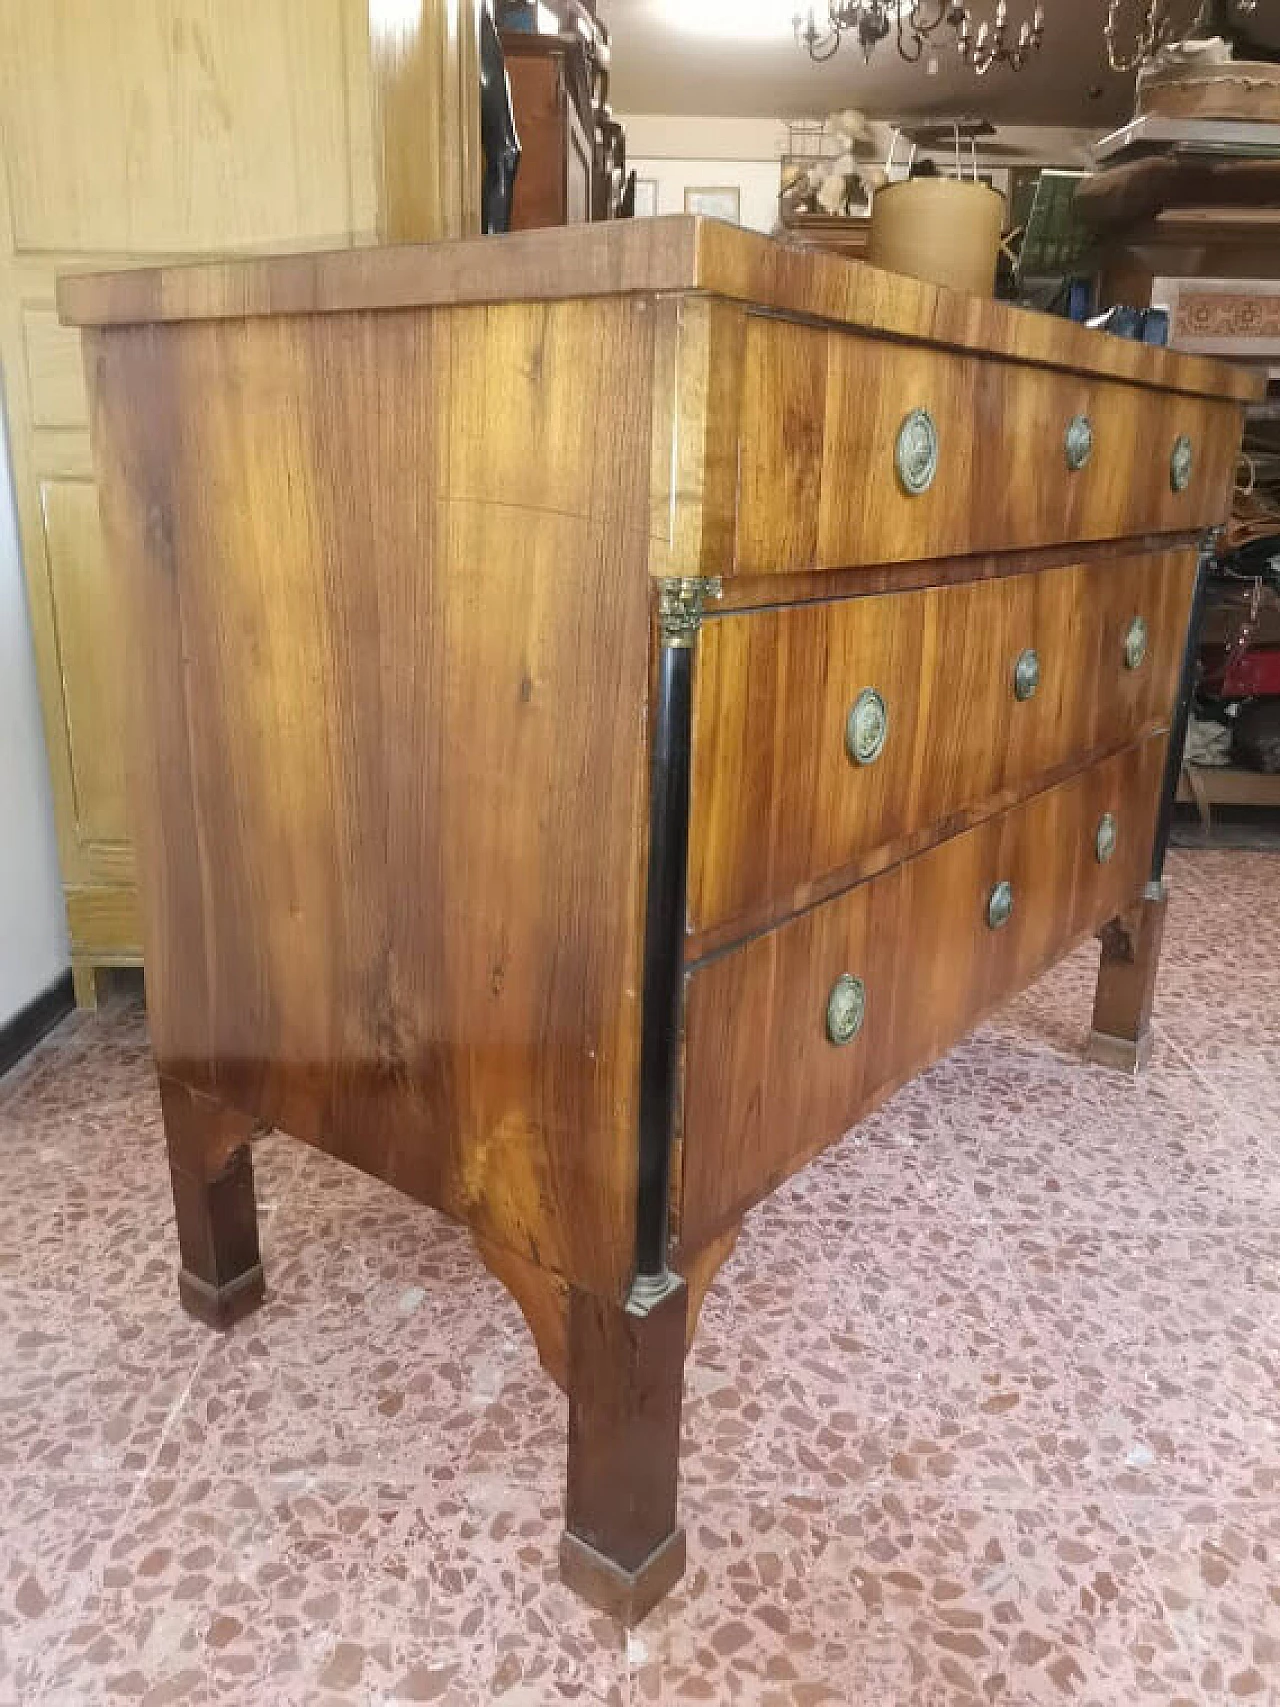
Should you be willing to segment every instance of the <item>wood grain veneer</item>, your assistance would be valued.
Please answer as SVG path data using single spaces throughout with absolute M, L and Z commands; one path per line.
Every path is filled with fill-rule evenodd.
M 711 421 L 708 436 L 736 438 L 738 471 L 733 568 L 758 574 L 904 561 L 1206 527 L 1221 514 L 1234 467 L 1233 404 L 1048 371 L 1042 367 L 901 344 L 751 313 L 744 316 L 737 411 Z M 895 475 L 894 444 L 905 416 L 926 407 L 939 427 L 938 471 L 928 491 L 909 495 Z M 1092 422 L 1094 451 L 1083 469 L 1069 471 L 1063 446 L 1068 423 L 1080 415 Z M 1189 487 L 1173 491 L 1169 465 L 1176 438 L 1187 435 L 1196 451 Z M 849 468 L 866 468 L 870 479 L 851 482 Z
M 749 930 L 879 866 L 878 854 L 931 830 L 936 840 L 988 801 L 1019 792 L 1085 753 L 1112 751 L 1166 720 L 1179 673 L 1195 569 L 1195 555 L 1185 552 L 1092 563 L 946 587 L 709 617 L 701 634 L 695 695 L 687 922 L 699 952 Z M 879 759 L 861 766 L 849 759 L 845 737 L 849 708 L 865 687 L 880 692 L 889 714 L 888 736 Z M 1025 702 L 1014 697 L 1015 663 L 1028 648 L 1039 657 L 1040 685 Z M 1137 615 L 1147 622 L 1150 649 L 1139 669 L 1125 666 L 1124 635 Z
M 988 1012 L 1140 894 L 1150 864 L 1152 827 L 1163 771 L 1165 737 L 1157 735 L 805 913 L 791 922 L 690 971 L 686 1007 L 684 1106 L 676 1219 L 682 1244 L 697 1250 L 927 1063 L 941 1055 Z M 849 971 L 866 985 L 866 1024 L 852 1044 L 834 1048 L 825 1032 L 826 999 L 835 980 Z M 1012 882 L 1016 908 L 1008 925 L 993 931 L 985 919 L 989 892 L 1001 879 Z M 1094 837 L 1104 811 L 1116 815 L 1117 851 L 1106 866 L 1095 859 Z
M 341 1155 L 585 1288 L 621 1299 L 632 1277 L 649 594 L 643 570 L 644 317 L 637 303 L 613 303 L 242 323 L 123 332 L 94 342 L 90 357 L 109 546 L 119 570 L 132 645 L 134 822 L 146 875 L 143 912 L 152 1037 L 160 1070 Z

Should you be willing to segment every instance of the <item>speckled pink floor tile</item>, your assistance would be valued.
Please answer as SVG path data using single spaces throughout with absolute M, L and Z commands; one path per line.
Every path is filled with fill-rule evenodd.
M 0 1705 L 26 1707 L 191 1703 L 220 1707 L 381 1707 L 398 1700 L 474 1704 L 743 1702 L 751 1707 L 900 1707 L 1280 1703 L 1280 991 L 1274 856 L 1204 854 L 1176 858 L 1153 1069 L 1137 1083 L 1083 1065 L 1097 949 L 1082 949 L 754 1213 L 709 1298 L 687 1368 L 683 1499 L 691 1569 L 675 1594 L 630 1638 L 568 1596 L 556 1578 L 566 1403 L 539 1368 L 521 1316 L 458 1230 L 379 1184 L 275 1134 L 254 1146 L 268 1304 L 226 1337 L 207 1333 L 177 1308 L 173 1222 L 155 1090 L 136 1004 L 69 1022 L 0 1087 Z
M 1126 1498 L 1120 1502 L 1121 1520 L 1207 1702 L 1272 1703 L 1280 1692 L 1280 1515 L 1274 1503 L 1155 1502 Z
M 284 1707 L 332 1700 L 476 1702 L 556 1699 L 620 1704 L 625 1697 L 621 1634 L 565 1591 L 555 1575 L 558 1499 L 539 1500 L 507 1479 L 482 1479 L 451 1489 L 371 1483 L 357 1491 L 308 1474 L 172 1477 L 159 1472 L 149 1479 L 126 1530 L 118 1537 L 66 1643 L 43 1677 L 47 1701 L 82 1701 L 129 1693 L 128 1678 L 164 1681 L 176 1700 L 261 1701 Z
M 100 1577 L 114 1537 L 128 1517 L 139 1486 L 138 1478 L 109 1476 L 93 1479 L 68 1475 L 25 1473 L 0 1476 L 0 1700 L 17 1705 L 42 1700 L 43 1677 L 72 1631 L 78 1626 L 85 1600 Z
M 631 1641 L 640 1701 L 869 1702 L 919 1703 L 1196 1701 L 1192 1669 L 1124 1527 L 1108 1501 L 1006 1500 L 996 1504 L 926 1487 L 892 1487 L 841 1504 L 803 1495 L 779 1497 L 776 1489 L 689 1512 L 699 1562 L 687 1580 Z

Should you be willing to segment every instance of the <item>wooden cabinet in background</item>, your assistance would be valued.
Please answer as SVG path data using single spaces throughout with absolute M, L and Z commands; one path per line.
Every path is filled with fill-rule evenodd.
M 522 151 L 512 211 L 512 230 L 583 223 L 592 217 L 593 144 L 589 96 L 578 45 L 570 38 L 506 31 L 502 38 L 516 124 Z
M 140 924 L 125 799 L 118 594 L 103 554 L 87 429 L 87 405 L 78 339 L 57 323 L 53 284 L 58 273 L 144 259 L 362 244 L 473 233 L 479 229 L 479 161 L 475 0 L 235 0 L 0 0 L 0 363 L 79 1000 L 93 1002 L 96 968 L 141 962 Z

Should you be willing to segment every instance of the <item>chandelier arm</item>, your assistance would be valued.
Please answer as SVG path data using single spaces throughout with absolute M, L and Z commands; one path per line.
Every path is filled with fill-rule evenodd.
M 909 10 L 909 16 L 913 28 L 919 35 L 928 38 L 943 24 L 950 9 L 951 0 L 934 0 L 938 14 L 931 23 L 923 23 L 922 16 L 925 6 L 925 0 L 912 0 Z
M 914 42 L 914 51 L 908 51 L 904 27 L 904 14 L 900 6 L 896 11 L 897 48 L 900 57 L 909 64 L 917 63 L 921 57 L 925 46 L 924 40 L 914 22 L 911 23 Z
M 839 48 L 842 27 L 834 7 L 829 11 L 830 29 L 825 33 L 818 31 L 813 22 L 813 12 L 809 14 L 809 26 L 800 31 L 798 15 L 796 37 L 797 45 L 803 46 L 814 63 L 824 63 L 833 57 Z

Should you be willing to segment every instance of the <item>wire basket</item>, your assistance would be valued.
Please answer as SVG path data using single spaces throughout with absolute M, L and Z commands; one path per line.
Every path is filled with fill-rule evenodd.
M 841 141 L 828 127 L 826 120 L 795 120 L 787 122 L 787 145 L 782 157 L 785 164 L 811 165 L 825 160 L 838 158 L 844 146 Z

